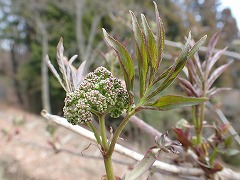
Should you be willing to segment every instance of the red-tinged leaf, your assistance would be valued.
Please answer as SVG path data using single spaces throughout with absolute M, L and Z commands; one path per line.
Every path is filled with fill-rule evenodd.
M 179 80 L 179 84 L 181 84 L 184 89 L 186 89 L 190 90 L 191 94 L 196 97 L 199 97 L 197 90 L 195 90 L 195 89 L 191 83 L 185 79 L 179 77 L 178 80 Z
M 196 67 L 193 62 L 194 61 L 187 61 L 186 65 L 188 70 L 188 74 L 189 80 L 192 84 L 196 84 L 199 89 L 202 89 L 202 84 L 201 80 L 198 75 L 197 72 Z
M 143 27 L 145 36 L 146 37 L 147 45 L 147 49 L 149 57 L 150 64 L 153 70 L 154 71 L 156 72 L 158 67 L 156 66 L 158 65 L 157 58 L 157 50 L 156 46 L 155 39 L 154 35 L 151 29 L 152 28 L 150 28 L 145 16 L 143 14 L 141 15 Z
M 147 77 L 148 69 L 148 56 L 146 46 L 146 41 L 143 33 L 133 12 L 131 10 L 130 12 L 132 19 L 132 25 L 135 39 L 136 45 L 136 51 L 138 63 L 138 69 L 140 81 L 140 97 L 142 97 L 144 92 L 146 88 Z
M 215 33 L 210 40 L 208 45 L 208 49 L 206 54 L 206 58 L 207 60 L 210 59 L 210 56 L 211 58 L 214 51 L 216 45 L 220 36 L 221 32 L 222 31 L 219 31 Z
M 173 95 L 166 95 L 159 98 L 153 103 L 149 103 L 148 106 L 152 106 L 153 107 L 157 110 L 163 110 L 161 111 L 167 110 L 174 109 L 182 107 L 191 106 L 196 105 L 205 101 L 209 99 L 205 98 L 201 98 L 189 97 Z
M 121 68 L 124 76 L 124 80 L 125 80 L 128 92 L 130 92 L 133 90 L 134 72 L 134 65 L 132 61 L 132 59 L 128 52 L 120 43 L 107 33 L 105 29 L 103 29 L 103 33 L 106 41 L 109 45 L 109 46 L 115 50 L 118 56 Z
M 213 174 L 217 172 L 222 170 L 223 168 L 223 167 L 220 163 L 216 162 L 213 164 L 213 166 L 209 171 L 210 174 Z
M 225 49 L 220 50 L 213 55 L 214 56 L 210 58 L 209 62 L 208 71 L 210 72 L 212 68 L 219 59 L 227 49 L 228 47 L 223 48 Z
M 219 67 L 215 70 L 214 71 L 211 75 L 209 79 L 207 81 L 207 85 L 206 89 L 208 90 L 210 89 L 212 85 L 219 76 L 228 68 L 233 61 L 230 61 L 230 62 Z
M 207 94 L 207 97 L 210 98 L 217 94 L 222 92 L 225 91 L 232 90 L 232 88 L 212 88 L 212 90 L 211 88 Z
M 175 134 L 177 139 L 183 146 L 183 147 L 187 147 L 185 148 L 190 147 L 192 146 L 192 143 L 185 134 L 182 130 L 183 129 L 177 128 L 173 128 L 173 130 Z
M 203 77 L 203 73 L 201 63 L 199 57 L 198 52 L 196 52 L 193 57 L 192 61 L 190 62 L 193 62 L 194 65 L 197 71 L 201 77 Z M 193 39 L 190 44 L 191 46 L 192 47 L 193 47 L 195 43 Z M 189 62 L 191 61 L 187 61 Z
M 157 54 L 157 67 L 159 67 L 162 60 L 163 52 L 164 50 L 165 32 L 162 19 L 160 17 L 158 9 L 156 2 L 153 2 L 155 7 L 156 20 L 157 28 L 156 40 Z
M 225 124 L 223 124 L 219 127 L 222 135 L 224 135 L 228 132 L 230 127 L 231 127 L 231 124 L 229 123 Z

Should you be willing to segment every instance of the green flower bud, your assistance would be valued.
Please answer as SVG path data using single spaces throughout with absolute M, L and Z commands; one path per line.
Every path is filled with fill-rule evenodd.
M 120 116 L 123 112 L 123 110 L 128 108 L 129 102 L 129 96 L 126 90 L 124 89 L 120 80 L 114 77 L 110 71 L 103 67 L 100 67 L 85 76 L 85 78 L 78 89 L 68 94 L 65 99 L 65 105 L 63 109 L 64 115 L 70 123 L 74 124 L 79 124 L 84 122 L 91 121 L 92 116 L 92 112 L 97 112 L 100 114 L 110 113 L 110 117 L 116 118 Z

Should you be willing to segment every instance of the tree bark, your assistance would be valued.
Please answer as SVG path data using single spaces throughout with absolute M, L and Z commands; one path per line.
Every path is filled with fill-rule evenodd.
M 13 83 L 15 92 L 17 99 L 17 103 L 21 105 L 22 103 L 23 105 L 23 99 L 20 92 L 20 84 L 17 78 L 17 74 L 18 64 L 17 60 L 15 56 L 15 52 L 16 46 L 14 42 L 12 46 L 11 45 L 11 50 L 10 52 L 11 56 L 12 72 Z

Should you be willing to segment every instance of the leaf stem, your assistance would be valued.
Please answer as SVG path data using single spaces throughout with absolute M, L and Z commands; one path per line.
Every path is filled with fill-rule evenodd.
M 130 112 L 129 112 L 122 121 L 121 123 L 116 130 L 112 138 L 112 140 L 107 153 L 106 154 L 107 157 L 112 155 L 112 154 L 114 150 L 115 145 L 122 131 L 126 125 L 129 121 L 130 118 L 137 112 L 137 108 L 135 108 Z
M 101 145 L 101 140 L 99 135 L 96 129 L 92 123 L 93 122 L 89 122 L 85 123 L 87 124 L 94 134 L 95 137 L 97 141 L 97 143 Z

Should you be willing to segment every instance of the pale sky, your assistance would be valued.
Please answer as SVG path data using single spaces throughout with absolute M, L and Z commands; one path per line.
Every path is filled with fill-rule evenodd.
M 236 19 L 238 28 L 240 31 L 240 0 L 221 0 L 222 3 L 222 7 L 220 8 L 225 8 L 227 7 L 231 9 L 232 15 L 235 19 Z

